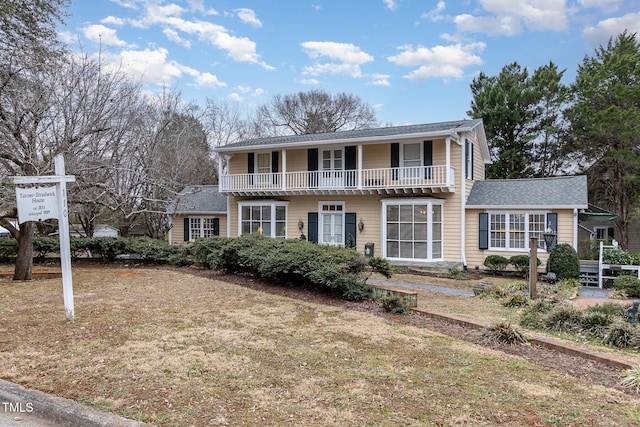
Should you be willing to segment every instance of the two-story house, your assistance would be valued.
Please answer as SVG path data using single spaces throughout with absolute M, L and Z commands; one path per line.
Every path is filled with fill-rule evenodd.
M 525 234 L 517 237 L 527 239 L 529 218 L 522 223 L 497 222 L 495 214 L 501 209 L 488 200 L 486 206 L 476 202 L 471 212 L 467 213 L 467 201 L 475 182 L 484 180 L 484 168 L 491 160 L 482 120 L 477 119 L 330 133 L 273 137 L 248 140 L 219 147 L 219 191 L 229 196 L 227 223 L 228 235 L 232 237 L 248 233 L 258 233 L 277 238 L 296 238 L 304 234 L 307 239 L 321 244 L 338 245 L 354 244 L 359 251 L 383 257 L 397 264 L 418 265 L 468 265 L 467 257 L 480 264 L 485 251 L 505 251 L 508 257 L 515 251 L 526 252 L 529 244 L 500 247 L 495 239 L 497 228 L 520 227 Z M 535 211 L 543 217 L 535 217 L 544 226 L 553 207 L 546 206 Z M 479 235 L 491 233 L 492 226 L 494 239 L 483 246 Z M 540 224 L 535 224 L 529 232 L 540 233 Z M 566 232 L 567 237 L 577 234 L 577 227 Z M 509 206 L 509 211 L 518 212 L 518 206 Z M 523 212 L 533 207 L 523 206 Z

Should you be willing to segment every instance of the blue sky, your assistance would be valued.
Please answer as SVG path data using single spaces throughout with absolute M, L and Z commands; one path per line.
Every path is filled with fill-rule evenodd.
M 183 100 L 204 105 L 205 98 L 238 102 L 249 111 L 275 96 L 317 89 L 333 93 L 344 92 L 357 95 L 374 108 L 380 123 L 398 125 L 465 119 L 471 100 L 470 83 L 481 71 L 495 76 L 503 66 L 515 61 L 531 70 L 552 61 L 566 71 L 565 83 L 571 83 L 585 55 L 593 56 L 594 50 L 625 30 L 640 34 L 640 5 L 638 0 L 463 0 L 459 1 L 367 0 L 72 0 L 66 27 L 60 28 L 60 38 L 74 48 L 93 55 L 102 49 L 101 59 L 120 66 L 135 78 L 143 81 L 147 90 L 158 93 L 164 86 L 181 90 Z

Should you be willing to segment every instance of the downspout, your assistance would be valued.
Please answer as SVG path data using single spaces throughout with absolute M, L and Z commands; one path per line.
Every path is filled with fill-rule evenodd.
M 573 246 L 576 251 L 577 251 L 578 247 L 578 209 L 574 207 L 573 214 Z
M 465 155 L 464 150 L 466 150 L 466 145 L 463 139 L 463 143 L 460 145 L 461 149 L 461 166 L 460 170 L 461 192 L 460 196 L 461 210 L 460 216 L 461 218 L 461 229 L 460 243 L 461 251 L 461 260 L 465 269 L 467 267 L 466 254 L 466 183 L 466 177 L 464 173 L 465 169 Z M 460 139 L 462 139 L 462 135 L 460 135 Z

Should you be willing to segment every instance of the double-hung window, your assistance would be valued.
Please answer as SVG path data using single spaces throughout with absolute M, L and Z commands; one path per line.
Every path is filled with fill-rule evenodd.
M 518 250 L 520 251 L 529 249 L 529 241 L 531 237 L 538 237 L 538 247 L 544 247 L 544 241 L 541 236 L 545 229 L 545 213 L 539 212 L 496 212 L 490 213 L 489 220 L 489 249 L 512 250 Z
M 199 238 L 210 238 L 215 236 L 217 231 L 216 222 L 219 219 L 212 217 L 188 217 L 188 230 L 184 231 L 189 233 L 185 236 L 187 240 L 194 241 Z
M 275 201 L 273 202 L 239 202 L 239 235 L 246 234 L 260 234 L 272 237 L 286 238 L 287 202 L 281 202 Z

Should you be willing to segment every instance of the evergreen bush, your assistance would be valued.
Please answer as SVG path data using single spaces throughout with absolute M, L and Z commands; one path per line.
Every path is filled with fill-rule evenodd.
M 16 257 L 18 249 L 18 243 L 16 239 L 10 238 L 0 238 L 0 262 L 5 262 L 11 259 Z
M 549 255 L 549 258 L 547 264 L 547 273 L 554 272 L 559 280 L 574 279 L 579 279 L 580 273 L 580 265 L 577 253 L 573 247 L 568 244 L 564 243 L 556 246 Z
M 509 258 L 509 263 L 520 273 L 524 274 L 528 274 L 529 272 L 530 257 L 527 255 L 516 255 Z M 540 259 L 537 259 L 537 266 L 541 265 Z
M 498 255 L 489 255 L 484 259 L 483 265 L 493 272 L 504 271 L 509 264 L 509 260 L 505 257 Z
M 624 291 L 628 297 L 633 298 L 640 297 L 640 279 L 633 276 L 624 275 L 616 277 L 613 281 L 613 288 L 620 291 Z

